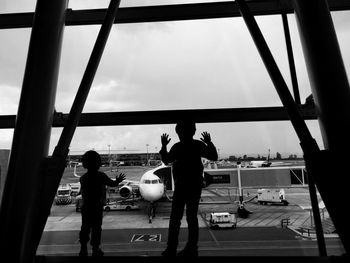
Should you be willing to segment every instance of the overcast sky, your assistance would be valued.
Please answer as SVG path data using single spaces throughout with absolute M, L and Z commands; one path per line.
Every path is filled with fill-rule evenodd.
M 83 112 L 93 112 L 217 108 L 256 107 L 277 106 L 282 105 L 246 27 L 241 18 L 114 25 L 85 107 Z M 232 123 L 198 124 L 195 137 L 199 138 L 202 131 L 209 131 L 222 157 L 229 155 L 240 155 L 253 153 L 266 154 L 269 148 L 273 157 L 277 151 L 283 154 L 295 153 L 301 156 L 301 150 L 297 136 L 289 122 L 257 122 L 255 123 Z M 78 128 L 71 144 L 71 153 L 93 149 L 107 152 L 110 144 L 113 151 L 160 151 L 160 135 L 166 131 L 172 139 L 170 146 L 178 140 L 174 130 L 174 125 L 149 125 L 142 126 L 98 127 Z M 68 113 L 86 66 L 100 26 L 65 27 L 56 103 L 56 111 Z M 0 30 L 0 115 L 16 114 L 18 105 L 30 35 L 30 29 Z M 281 16 L 258 17 L 258 22 L 287 83 L 291 87 Z M 298 33 L 293 15 L 288 15 L 302 103 L 311 92 Z M 347 71 L 350 72 L 350 12 L 338 12 L 333 14 L 333 18 Z M 34 12 L 36 0 L 1 0 L 0 13 L 23 12 Z M 73 9 L 104 8 L 108 6 L 109 1 L 99 0 L 70 0 L 69 7 Z M 131 6 L 145 4 L 203 2 L 205 1 L 140 1 L 122 0 L 122 6 Z M 0 130 L 0 148 L 11 148 L 13 130 Z M 317 121 L 307 121 L 312 134 L 323 149 L 322 141 Z M 50 153 L 55 146 L 60 135 L 61 129 L 52 129 Z

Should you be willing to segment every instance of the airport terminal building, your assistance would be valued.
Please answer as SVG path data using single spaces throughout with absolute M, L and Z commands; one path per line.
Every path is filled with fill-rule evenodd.
M 100 154 L 101 156 L 102 161 L 102 165 L 109 165 L 111 162 L 115 162 L 119 164 L 117 165 L 132 166 L 141 166 L 148 165 L 152 166 L 160 164 L 160 154 L 158 153 L 150 152 L 152 153 L 147 153 L 141 152 L 137 153 L 133 152 L 134 153 L 126 153 Z M 70 162 L 81 162 L 81 158 L 83 154 L 73 154 L 68 156 L 67 160 L 67 164 L 68 166 Z

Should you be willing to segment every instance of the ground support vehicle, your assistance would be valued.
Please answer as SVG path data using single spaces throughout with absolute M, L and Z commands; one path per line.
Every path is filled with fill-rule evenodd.
M 270 203 L 275 204 L 280 204 L 287 205 L 289 204 L 285 197 L 285 193 L 284 189 L 259 189 L 257 199 L 259 204 L 265 205 Z
M 209 224 L 211 228 L 236 228 L 237 224 L 237 222 L 236 215 L 228 212 L 215 212 L 210 214 L 210 219 Z
M 104 207 L 104 211 L 119 210 L 125 210 L 127 211 L 139 209 L 139 206 L 137 205 L 132 201 L 126 200 L 122 200 L 124 201 L 116 201 L 107 203 Z
M 71 192 L 72 194 L 71 186 L 68 184 L 64 184 L 60 185 L 56 193 L 55 200 L 55 204 L 58 205 L 63 205 L 70 204 L 72 201 L 72 197 Z

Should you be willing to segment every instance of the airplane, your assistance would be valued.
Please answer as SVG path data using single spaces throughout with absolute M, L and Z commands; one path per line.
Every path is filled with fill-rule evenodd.
M 118 185 L 119 194 L 123 199 L 134 198 L 139 195 L 141 198 L 149 203 L 148 212 L 149 219 L 149 223 L 152 223 L 152 220 L 155 215 L 156 211 L 156 202 L 165 196 L 166 182 L 168 185 L 169 178 L 164 178 L 165 170 L 169 170 L 171 168 L 162 164 L 162 165 L 148 171 L 143 174 L 138 182 L 130 180 L 125 180 Z M 82 177 L 77 174 L 76 167 L 78 166 L 74 166 L 74 170 L 73 172 L 75 177 Z M 163 176 L 162 180 L 159 176 Z
M 246 168 L 251 168 L 266 167 L 270 167 L 272 163 L 271 161 L 270 163 L 270 149 L 268 149 L 268 156 L 266 160 L 262 161 L 250 161 L 248 165 L 247 164 Z
M 265 160 L 266 161 L 250 161 L 248 165 L 245 167 L 250 168 L 266 167 L 270 167 L 272 163 Z
M 172 167 L 163 164 L 145 172 L 141 177 L 139 181 L 125 180 L 118 185 L 119 195 L 125 200 L 132 198 L 134 200 L 135 196 L 148 202 L 148 211 L 149 223 L 152 223 L 152 220 L 156 213 L 156 206 L 157 202 L 164 197 L 171 201 L 171 197 L 169 196 L 169 192 L 174 190 L 174 181 L 172 175 Z M 204 184 L 203 188 L 209 189 L 226 188 L 238 188 L 242 199 L 239 203 L 239 211 L 248 212 L 244 209 L 243 202 L 243 188 L 252 188 L 248 186 L 244 187 L 239 185 L 235 185 L 236 175 L 237 168 L 220 169 L 216 168 L 210 168 L 208 169 L 204 169 Z M 289 177 L 291 176 L 288 169 L 293 167 L 286 166 L 278 167 L 267 167 L 262 162 L 260 167 L 255 167 L 258 169 L 241 168 L 241 171 L 246 173 L 250 171 L 258 174 L 261 171 L 274 170 L 279 169 L 287 171 L 280 175 L 272 174 L 270 181 L 268 181 L 264 187 L 271 184 L 272 187 L 277 187 L 277 185 L 273 186 L 276 182 L 287 182 Z M 74 176 L 80 177 L 76 172 L 76 167 L 74 167 Z M 262 178 L 266 176 L 261 175 L 259 180 L 256 182 L 261 183 Z M 252 174 L 247 176 L 251 179 L 248 180 L 253 180 Z M 261 185 L 256 185 L 255 187 L 261 188 Z M 295 167 L 295 169 L 299 169 L 301 167 Z M 304 182 L 299 180 L 304 186 Z M 111 171 L 116 172 L 116 170 L 112 170 Z M 280 178 L 278 180 L 276 176 Z

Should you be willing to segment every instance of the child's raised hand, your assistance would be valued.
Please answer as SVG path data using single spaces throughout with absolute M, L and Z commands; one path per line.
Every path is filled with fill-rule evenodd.
M 120 173 L 118 176 L 117 174 L 115 179 L 118 183 L 118 184 L 122 182 L 124 179 L 125 181 L 125 174 L 124 173 Z
M 170 139 L 168 134 L 164 133 L 165 134 L 162 134 L 161 138 L 161 142 L 162 146 L 165 146 L 172 140 Z
M 202 142 L 206 143 L 207 144 L 211 142 L 211 138 L 209 133 L 208 132 L 204 132 L 201 134 L 203 137 L 204 138 L 200 138 Z

